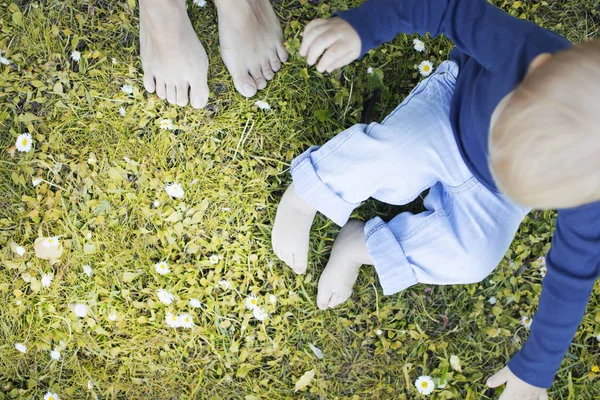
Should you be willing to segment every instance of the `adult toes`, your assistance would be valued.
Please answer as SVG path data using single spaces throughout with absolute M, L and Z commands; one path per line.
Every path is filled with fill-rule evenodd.
M 284 43 L 279 43 L 277 46 L 277 53 L 279 58 L 281 62 L 286 62 L 288 59 L 288 53 L 283 44 Z
M 193 108 L 199 109 L 205 107 L 208 101 L 209 95 L 209 91 L 206 79 L 196 81 L 192 81 L 190 85 L 190 102 Z
M 165 83 L 161 81 L 157 81 L 156 86 L 156 93 L 159 98 L 164 100 L 167 98 L 167 94 L 166 85 Z
M 251 70 L 250 69 L 250 74 L 254 80 L 257 89 L 260 90 L 264 89 L 267 85 L 267 82 L 263 76 L 260 67 L 257 66 L 257 67 Z
M 249 98 L 255 95 L 257 91 L 257 87 L 254 79 L 246 72 L 242 72 L 233 76 L 235 86 L 238 92 L 244 96 Z
M 275 54 L 271 54 L 269 61 L 270 61 L 270 66 L 273 72 L 276 72 L 280 70 L 281 66 L 281 62 L 278 57 L 277 54 L 273 53 Z
M 274 78 L 274 73 L 272 69 L 270 64 L 270 60 L 264 60 L 266 61 L 261 64 L 261 69 L 263 77 L 267 80 L 269 81 Z
M 167 94 L 166 92 L 168 102 L 172 104 L 176 104 L 177 102 L 177 90 L 175 84 L 167 84 Z
M 176 86 L 177 98 L 177 105 L 180 106 L 185 106 L 188 104 L 188 100 L 189 86 L 187 82 L 181 82 Z
M 149 73 L 145 73 L 144 75 L 143 82 L 145 88 L 147 92 L 151 93 L 155 93 L 156 85 L 155 80 L 153 75 Z

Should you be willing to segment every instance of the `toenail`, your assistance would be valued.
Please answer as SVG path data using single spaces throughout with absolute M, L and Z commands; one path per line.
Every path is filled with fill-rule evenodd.
M 248 84 L 246 84 L 245 86 L 244 84 L 244 89 L 247 94 L 252 94 L 255 90 L 255 89 L 252 85 Z

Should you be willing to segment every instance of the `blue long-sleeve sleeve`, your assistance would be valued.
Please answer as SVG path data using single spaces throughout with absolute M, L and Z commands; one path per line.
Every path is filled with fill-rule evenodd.
M 532 60 L 541 53 L 554 53 L 570 47 L 571 43 L 561 36 L 527 21 L 515 18 L 484 0 L 367 0 L 362 6 L 336 14 L 354 28 L 361 38 L 362 54 L 402 33 L 423 35 L 428 32 L 434 37 L 443 34 L 453 41 L 456 46 L 451 58 L 458 63 L 460 69 L 450 112 L 450 117 L 455 137 L 463 158 L 472 173 L 489 189 L 497 191 L 487 163 L 488 155 L 489 124 L 492 112 L 503 97 L 522 81 Z M 585 311 L 594 283 L 600 272 L 600 202 L 577 208 L 559 211 L 551 249 L 547 257 L 548 271 L 544 281 L 538 311 L 535 316 L 529 339 L 509 363 L 510 370 L 521 379 L 537 387 L 549 387 L 572 340 Z
M 572 340 L 584 313 L 596 279 L 600 274 L 600 203 L 594 203 L 589 205 L 567 210 L 559 211 L 551 249 L 547 257 L 547 273 L 543 281 L 538 310 L 534 317 L 529 338 L 521 349 L 512 359 L 508 365 L 512 372 L 524 381 L 539 387 L 549 387 Z

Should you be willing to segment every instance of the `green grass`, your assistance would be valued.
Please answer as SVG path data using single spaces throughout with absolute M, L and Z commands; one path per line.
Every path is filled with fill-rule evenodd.
M 65 399 L 101 398 L 202 399 L 417 399 L 413 383 L 421 373 L 439 377 L 454 353 L 462 359 L 463 373 L 450 370 L 446 389 L 434 392 L 435 399 L 485 399 L 498 397 L 484 386 L 486 378 L 504 365 L 528 335 L 519 318 L 535 313 L 542 280 L 532 262 L 549 249 L 555 214 L 535 211 L 525 220 L 508 254 L 494 274 L 480 284 L 427 289 L 420 284 L 396 296 L 383 297 L 373 269 L 363 269 L 350 302 L 324 313 L 316 308 L 316 285 L 336 232 L 336 226 L 320 217 L 313 228 L 309 274 L 297 276 L 278 261 L 270 250 L 270 231 L 277 203 L 289 180 L 290 160 L 310 145 L 323 143 L 342 129 L 360 121 L 364 103 L 378 87 L 384 92 L 373 113 L 376 120 L 386 115 L 419 81 L 415 67 L 425 56 L 439 65 L 451 48 L 448 41 L 426 39 L 428 52 L 424 55 L 413 52 L 410 38 L 403 35 L 332 76 L 321 76 L 295 54 L 303 26 L 311 19 L 360 2 L 335 0 L 315 6 L 305 1 L 283 0 L 275 3 L 292 53 L 290 61 L 267 88 L 250 101 L 238 96 L 219 57 L 216 12 L 211 4 L 204 8 L 190 7 L 195 27 L 210 56 L 210 109 L 177 108 L 143 92 L 134 1 L 6 1 L 0 4 L 0 47 L 14 64 L 0 67 L 0 371 L 0 398 L 41 398 L 49 389 Z M 552 399 L 591 399 L 600 397 L 600 378 L 590 370 L 600 362 L 600 288 L 597 284 L 589 308 L 551 390 Z M 595 0 L 552 2 L 495 2 L 505 8 L 578 41 L 595 36 L 600 22 Z M 59 264 L 52 266 L 32 254 L 36 237 L 61 235 L 65 251 Z M 165 327 L 165 311 L 193 313 L 197 328 L 186 330 Z M 252 292 L 274 313 L 262 324 L 244 306 L 245 297 Z M 370 201 L 356 212 L 360 218 L 389 217 L 400 210 Z M 6 151 L 25 130 L 35 137 L 34 151 L 13 157 Z M 171 200 L 164 191 L 165 183 L 180 182 L 186 191 L 184 200 Z M 294 384 L 306 370 L 317 372 L 308 388 L 294 394 Z M 176 301 L 167 307 L 158 302 L 155 292 L 163 286 L 176 294 Z M 69 307 L 76 303 L 86 303 L 92 312 L 82 320 L 74 316 Z M 168 260 L 172 273 L 159 277 L 151 268 L 159 260 Z M 54 271 L 55 281 L 47 288 L 39 288 L 40 275 Z M 9 248 L 12 242 L 27 247 L 26 256 L 20 258 Z M 160 120 L 169 118 L 177 126 L 173 132 L 159 129 Z M 252 104 L 259 99 L 272 104 L 272 111 L 260 111 Z M 186 302 L 199 297 L 205 308 L 192 310 Z M 51 361 L 49 351 L 61 346 L 62 360 Z M 84 55 L 78 65 L 68 58 L 75 48 Z M 311 353 L 310 342 L 325 352 L 321 361 Z M 131 97 L 119 91 L 124 83 L 136 87 Z M 227 292 L 217 286 L 222 278 L 234 283 Z M 28 354 L 18 353 L 13 344 L 26 343 Z M 95 271 L 90 279 L 81 272 L 86 263 Z M 375 68 L 377 80 L 365 73 L 368 66 Z M 216 266 L 208 260 L 214 254 L 222 258 Z M 34 189 L 32 176 L 45 180 Z M 267 303 L 270 294 L 277 296 L 277 305 Z M 486 301 L 493 296 L 499 300 L 494 307 Z M 21 279 L 26 273 L 35 278 L 28 283 Z M 127 108 L 125 118 L 119 115 L 120 106 Z M 87 164 L 92 153 L 98 162 Z M 116 322 L 107 318 L 117 312 Z

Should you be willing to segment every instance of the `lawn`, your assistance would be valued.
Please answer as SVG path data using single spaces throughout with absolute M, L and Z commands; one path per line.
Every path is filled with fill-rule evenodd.
M 138 51 L 137 8 L 135 1 L 5 0 L 0 3 L 0 49 L 10 64 L 0 66 L 0 399 L 41 399 L 48 390 L 65 399 L 416 399 L 415 379 L 424 374 L 447 382 L 429 397 L 435 399 L 494 399 L 499 395 L 484 385 L 488 376 L 505 365 L 529 335 L 523 320 L 535 314 L 542 281 L 539 262 L 549 249 L 555 214 L 551 211 L 530 213 L 496 272 L 479 284 L 448 287 L 415 286 L 396 296 L 384 297 L 373 269 L 363 267 L 352 298 L 341 307 L 323 312 L 316 307 L 317 282 L 338 228 L 320 216 L 312 229 L 309 273 L 298 277 L 275 257 L 270 247 L 270 232 L 278 201 L 290 181 L 289 162 L 310 145 L 321 144 L 341 130 L 357 122 L 382 119 L 420 81 L 417 65 L 427 58 L 436 66 L 447 58 L 452 45 L 446 40 L 424 37 L 426 52 L 415 52 L 410 36 L 402 35 L 337 73 L 322 76 L 297 54 L 305 23 L 361 1 L 274 1 L 292 58 L 267 88 L 250 101 L 238 95 L 219 57 L 216 12 L 211 2 L 204 7 L 188 5 L 197 32 L 207 50 L 211 63 L 209 78 L 211 97 L 207 109 L 178 108 L 144 92 Z M 586 314 L 550 391 L 552 399 L 600 399 L 600 375 L 593 366 L 600 364 L 600 288 L 597 284 Z M 577 42 L 595 37 L 600 27 L 600 10 L 597 0 L 543 1 L 494 1 L 514 15 L 530 19 Z M 35 256 L 34 243 L 38 237 L 59 237 L 62 255 L 54 264 Z M 401 209 L 367 201 L 355 214 L 365 220 L 378 214 L 388 220 Z M 31 132 L 34 149 L 24 154 L 13 149 L 18 134 Z M 195 326 L 188 328 L 168 326 L 167 315 L 188 314 Z M 255 295 L 263 315 L 256 315 L 245 306 L 249 295 Z M 165 188 L 174 182 L 181 186 L 184 196 L 173 199 Z M 159 301 L 158 289 L 171 292 L 175 299 L 168 306 Z M 307 387 L 295 389 L 304 374 L 314 375 Z M 170 273 L 160 274 L 155 265 L 166 261 Z M 270 110 L 255 106 L 257 99 L 270 104 Z M 28 348 L 24 354 L 14 346 L 18 343 Z M 72 51 L 81 53 L 79 61 L 72 60 Z M 418 201 L 407 208 L 419 209 Z

